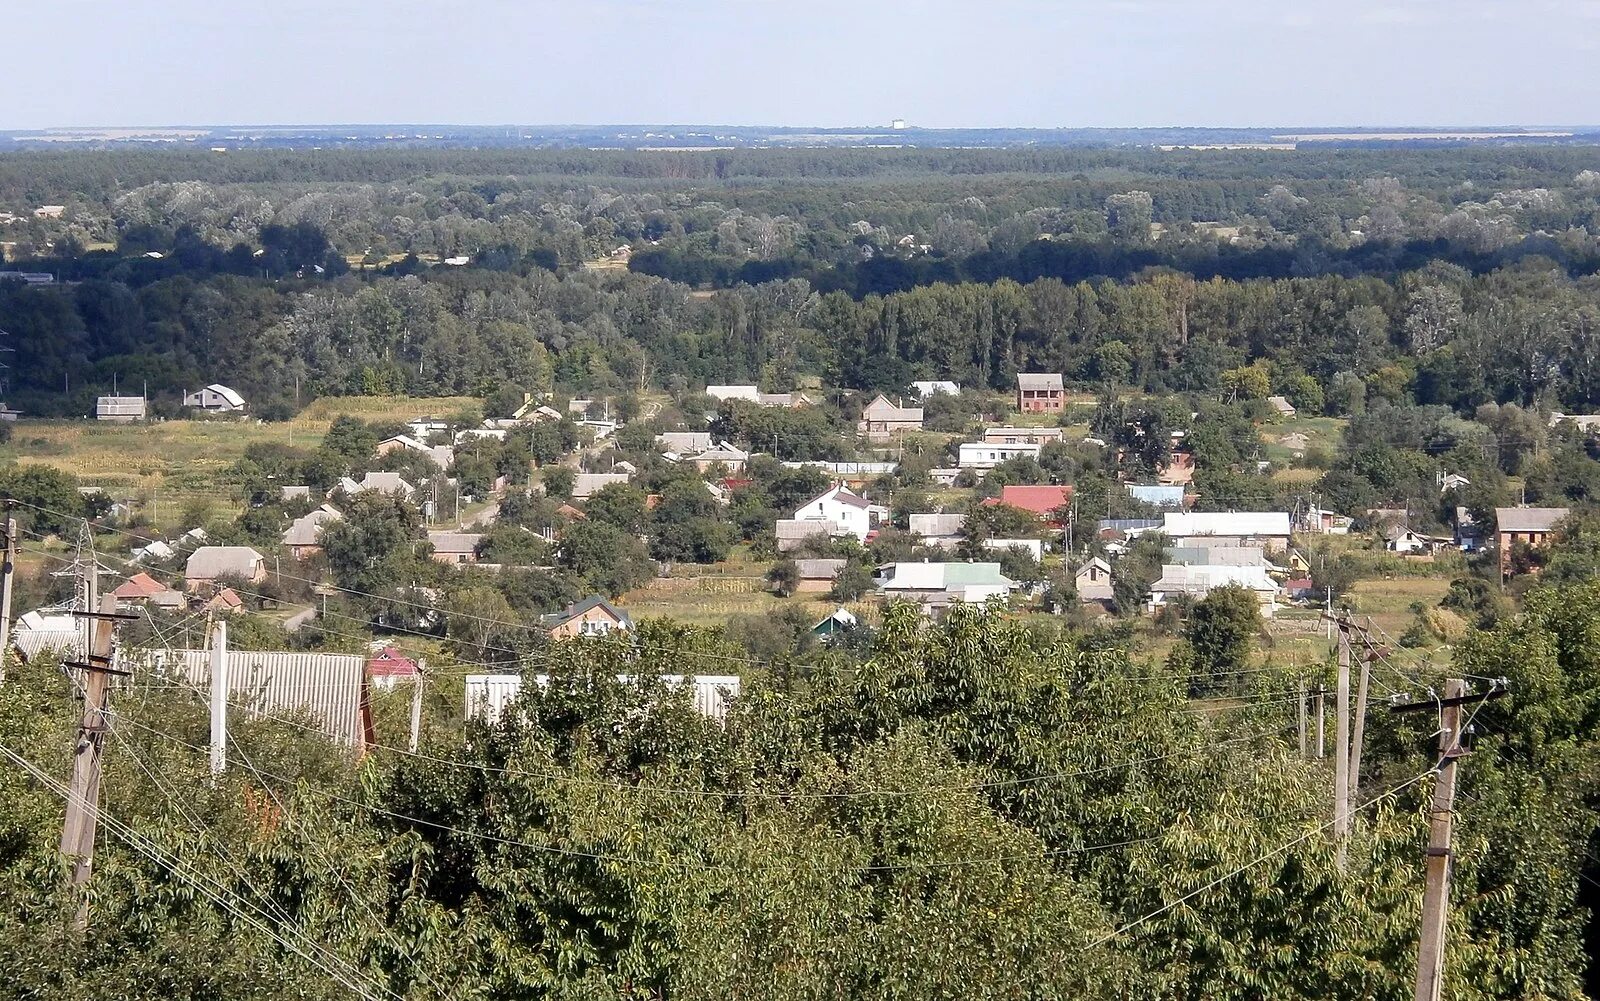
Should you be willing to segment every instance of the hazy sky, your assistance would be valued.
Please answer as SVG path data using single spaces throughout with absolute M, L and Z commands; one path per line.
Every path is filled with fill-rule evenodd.
M 925 126 L 986 126 L 1590 124 L 1600 118 L 1600 0 L 564 0 L 14 0 L 6 5 L 8 94 L 0 110 L 0 128 L 106 125 L 381 123 L 537 124 L 666 123 L 869 125 L 900 117 Z

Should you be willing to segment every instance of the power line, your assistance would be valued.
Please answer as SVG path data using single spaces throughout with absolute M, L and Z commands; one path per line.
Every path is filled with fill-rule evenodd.
M 1243 864 L 1162 906 L 1118 927 L 1100 938 L 1089 943 L 1085 949 L 1093 949 L 1147 923 L 1203 893 L 1252 868 L 1288 851 L 1332 826 L 1331 819 L 1311 830 Z M 1397 795 L 1406 788 L 1434 774 L 1438 769 L 1437 763 L 1434 767 L 1369 800 L 1355 808 L 1355 812 Z
M 404 814 L 322 790 L 309 790 L 322 798 L 391 819 L 473 839 L 510 847 L 530 849 L 537 852 L 624 864 L 670 868 L 733 870 L 743 868 L 725 863 L 702 862 L 698 864 L 676 859 L 648 859 L 578 850 L 476 832 Z M 1098 852 L 1158 840 L 1166 835 L 1153 835 L 1148 837 L 1075 848 L 1049 849 L 1029 853 L 954 860 L 866 866 L 856 867 L 858 871 L 892 871 L 954 867 Z M 138 723 L 123 715 L 123 722 L 202 753 L 208 749 Z M 297 780 L 259 769 L 253 774 L 289 784 Z M 774 867 L 789 867 L 791 861 L 774 863 Z
M 265 933 L 276 942 L 366 1001 L 382 1001 L 381 995 L 372 995 L 362 984 L 361 980 L 325 966 L 294 942 L 283 937 L 267 922 L 254 916 L 226 898 L 227 889 L 217 884 L 207 885 L 209 878 L 172 856 L 166 855 L 127 825 L 104 811 L 99 810 L 99 821 L 137 852 L 169 871 L 176 877 L 186 882 L 220 908 Z M 71 792 L 41 768 L 8 747 L 0 745 L 0 753 L 23 769 L 57 795 L 70 800 Z

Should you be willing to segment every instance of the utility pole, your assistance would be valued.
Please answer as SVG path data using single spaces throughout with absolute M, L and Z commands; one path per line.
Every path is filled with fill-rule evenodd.
M 1338 622 L 1338 670 L 1335 694 L 1335 751 L 1333 819 L 1333 834 L 1335 841 L 1337 864 L 1341 871 L 1345 868 L 1350 821 L 1349 810 L 1350 782 L 1350 713 L 1349 709 L 1351 656 L 1348 619 L 1341 617 Z
M 1316 709 L 1315 738 L 1316 742 L 1316 757 L 1321 760 L 1326 754 L 1325 731 L 1325 688 L 1319 683 L 1314 698 L 1314 702 Z
M 1368 699 L 1368 693 L 1372 664 L 1380 653 L 1372 645 L 1370 632 L 1363 630 L 1365 653 L 1362 659 L 1353 718 L 1353 732 L 1350 751 L 1349 782 L 1349 796 L 1352 802 L 1358 799 L 1361 761 L 1363 756 L 1365 721 Z
M 229 658 L 227 646 L 227 625 L 225 617 L 219 617 L 213 627 L 210 666 L 210 728 L 211 737 L 209 759 L 212 776 L 218 776 L 226 769 L 227 755 L 227 713 L 229 686 Z
M 69 662 L 63 666 L 80 670 L 83 678 L 84 705 L 74 749 L 73 768 L 59 849 L 72 863 L 70 879 L 73 887 L 84 888 L 91 873 L 97 833 L 99 796 L 109 694 L 109 675 L 128 673 L 112 668 L 113 632 L 116 619 L 128 617 L 115 613 L 115 597 L 107 595 L 98 613 L 90 611 L 76 613 L 92 624 L 93 644 L 82 662 Z M 86 894 L 81 900 L 75 919 L 75 927 L 80 933 L 88 927 L 88 902 Z
M 1307 702 L 1307 686 L 1303 678 L 1297 682 L 1298 706 L 1298 732 L 1300 756 L 1303 761 L 1308 757 Z
M 413 679 L 412 692 L 409 749 L 412 753 L 416 753 L 419 747 L 423 686 L 426 668 L 426 662 L 423 658 L 417 661 L 418 673 Z
M 9 648 L 12 598 L 17 546 L 17 529 L 15 517 L 7 517 L 5 524 L 5 532 L 3 564 L 0 564 L 0 685 L 6 680 L 5 661 Z
M 1456 760 L 1463 752 L 1460 739 L 1461 701 L 1465 686 L 1461 679 L 1446 680 L 1441 711 L 1438 748 L 1440 757 L 1430 812 L 1430 834 L 1425 863 L 1426 872 L 1415 996 L 1415 1001 L 1439 1001 L 1442 987 L 1449 888 L 1452 861 L 1453 807 L 1456 785 Z

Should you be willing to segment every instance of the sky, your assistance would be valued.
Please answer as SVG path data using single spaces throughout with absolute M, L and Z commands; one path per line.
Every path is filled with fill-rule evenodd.
M 0 128 L 252 124 L 678 124 L 880 126 L 897 117 L 925 127 L 1556 125 L 1600 123 L 1600 0 L 564 0 L 49 0 L 7 4 L 7 99 L 0 108 Z

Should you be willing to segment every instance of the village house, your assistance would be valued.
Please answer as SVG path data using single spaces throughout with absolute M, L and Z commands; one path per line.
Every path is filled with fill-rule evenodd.
M 541 622 L 551 637 L 558 639 L 606 636 L 616 632 L 632 631 L 633 625 L 631 618 L 626 611 L 617 607 L 599 595 L 594 595 L 566 607 L 563 611 L 542 617 Z
M 980 442 L 965 442 L 958 446 L 958 465 L 960 469 L 989 470 L 1013 458 L 1032 458 L 1036 461 L 1043 446 L 1036 443 L 1003 444 Z
M 1005 599 L 1015 587 L 1015 583 L 1004 576 L 998 562 L 896 562 L 878 567 L 873 579 L 879 591 L 886 599 L 912 600 L 936 610 L 945 607 L 953 601 L 981 604 L 993 598 Z
M 907 408 L 890 402 L 886 396 L 880 393 L 863 409 L 863 417 L 856 429 L 872 441 L 883 441 L 898 433 L 922 430 L 925 411 L 921 407 Z
M 214 413 L 233 412 L 243 412 L 246 408 L 245 399 L 234 390 L 221 384 L 211 384 L 197 391 L 185 394 L 183 398 L 183 406 Z
M 112 594 L 120 608 L 125 608 L 135 605 L 151 604 L 166 609 L 181 609 L 187 607 L 187 599 L 185 595 L 152 578 L 149 574 L 141 571 L 113 590 Z
M 1004 504 L 1028 512 L 1051 526 L 1059 527 L 1066 522 L 1060 512 L 1070 504 L 1073 488 L 1068 485 L 1005 485 L 998 497 L 986 499 L 984 505 Z
M 753 385 L 708 385 L 705 391 L 707 395 L 721 402 L 738 401 L 759 404 L 761 395 L 757 386 Z
M 818 521 L 837 526 L 830 534 L 837 536 L 849 535 L 862 542 L 867 541 L 869 534 L 876 531 L 881 523 L 886 523 L 889 516 L 888 508 L 873 504 L 841 485 L 837 485 L 801 505 L 795 510 L 792 521 Z
M 1386 551 L 1401 554 L 1412 554 L 1426 552 L 1430 547 L 1430 541 L 1404 525 L 1392 523 L 1384 523 L 1379 531 Z
M 831 642 L 836 635 L 848 631 L 857 627 L 858 623 L 856 616 L 842 606 L 812 627 L 810 634 L 824 644 Z
M 409 435 L 394 435 L 379 442 L 374 450 L 374 455 L 380 457 L 399 451 L 407 451 L 426 456 L 442 470 L 448 469 L 454 462 L 454 450 L 448 445 L 429 446 Z
M 338 488 L 351 497 L 366 491 L 373 491 L 391 496 L 408 499 L 415 494 L 416 488 L 407 481 L 398 472 L 368 471 L 360 481 L 356 481 L 347 476 L 340 479 Z
M 1321 534 L 1347 535 L 1353 524 L 1353 519 L 1333 511 L 1313 506 L 1309 508 L 1299 517 L 1297 526 L 1300 531 Z
M 575 477 L 571 496 L 573 500 L 583 501 L 588 499 L 604 487 L 614 484 L 627 484 L 631 478 L 625 473 L 578 473 Z
M 446 531 L 429 531 L 428 540 L 433 547 L 432 558 L 437 562 L 453 565 L 473 564 L 477 562 L 477 550 L 484 537 L 483 534 Z
M 253 548 L 242 546 L 202 546 L 194 551 L 187 560 L 185 575 L 186 589 L 192 593 L 214 586 L 220 581 L 239 581 L 257 583 L 266 578 L 265 558 Z
M 244 601 L 231 587 L 223 587 L 203 606 L 203 610 L 210 613 L 222 615 L 227 615 L 244 608 Z
M 147 402 L 144 397 L 118 396 L 102 396 L 97 398 L 96 409 L 96 420 L 114 423 L 130 423 L 147 419 Z
M 1258 543 L 1269 549 L 1282 551 L 1287 548 L 1291 533 L 1289 513 L 1285 512 L 1167 512 L 1163 518 L 1162 532 L 1173 540 L 1188 539 L 1214 540 L 1215 545 Z
M 1064 429 L 1057 427 L 1040 427 L 1034 428 L 1005 426 L 985 427 L 983 441 L 987 444 L 1036 444 L 1040 445 L 1063 441 Z
M 1263 548 L 1259 546 L 1174 546 L 1167 549 L 1165 560 L 1172 565 L 1201 566 L 1205 565 L 1224 566 L 1257 567 L 1269 570 L 1273 569 Z
M 780 519 L 775 524 L 776 549 L 780 553 L 791 552 L 813 541 L 824 543 L 835 537 L 841 537 L 847 534 L 842 527 L 832 522 L 816 519 Z
M 926 400 L 937 394 L 944 394 L 955 396 L 960 394 L 960 386 L 952 381 L 934 380 L 914 381 L 911 385 L 913 391 L 919 398 Z
M 802 559 L 795 562 L 799 574 L 795 593 L 816 593 L 825 592 L 831 589 L 835 579 L 849 562 L 843 559 Z
M 1026 413 L 1058 413 L 1063 409 L 1065 398 L 1063 376 L 1059 373 L 1018 373 L 1017 410 Z
M 340 512 L 328 505 L 322 506 L 293 521 L 281 538 L 282 545 L 288 549 L 295 560 L 300 561 L 308 559 L 322 551 L 320 539 L 326 524 L 342 519 Z
M 1036 562 L 1042 560 L 1044 553 L 1044 540 L 1033 538 L 990 538 L 985 540 L 980 544 L 984 550 L 996 552 L 1006 552 L 1011 551 L 1026 554 Z
M 965 514 L 957 512 L 948 513 L 914 513 L 909 515 L 908 528 L 911 533 L 919 536 L 925 545 L 936 548 L 953 549 L 964 537 Z
M 1174 447 L 1168 460 L 1159 466 L 1157 479 L 1160 484 L 1189 486 L 1193 481 L 1195 472 L 1194 454 L 1185 447 Z
M 1078 567 L 1074 574 L 1076 591 L 1081 602 L 1110 602 L 1114 597 L 1111 566 L 1104 558 L 1094 557 Z
M 708 472 L 714 467 L 720 465 L 730 473 L 736 474 L 743 471 L 751 454 L 725 441 L 713 447 L 703 451 L 688 460 L 702 473 Z
M 1214 565 L 1190 565 L 1164 564 L 1159 579 L 1152 585 L 1148 601 L 1149 610 L 1154 611 L 1174 598 L 1184 595 L 1197 600 L 1205 598 L 1214 588 L 1232 585 L 1244 587 L 1254 593 L 1264 616 L 1271 617 L 1276 611 L 1279 588 L 1262 567 Z
M 1296 416 L 1296 409 L 1285 396 L 1278 395 L 1267 397 L 1267 403 L 1269 407 L 1278 417 L 1286 419 Z
M 422 679 L 422 666 L 418 661 L 404 655 L 393 646 L 385 645 L 366 661 L 366 674 L 369 685 L 376 690 L 392 691 L 400 681 L 415 683 Z
M 656 435 L 656 444 L 666 451 L 680 457 L 688 457 L 711 449 L 713 445 L 711 432 L 686 432 L 664 432 Z
M 1511 560 L 1514 547 L 1519 543 L 1535 549 L 1545 547 L 1559 523 L 1570 514 L 1570 509 L 1563 507 L 1511 507 L 1496 509 L 1497 539 L 1501 577 L 1510 577 L 1512 569 Z

